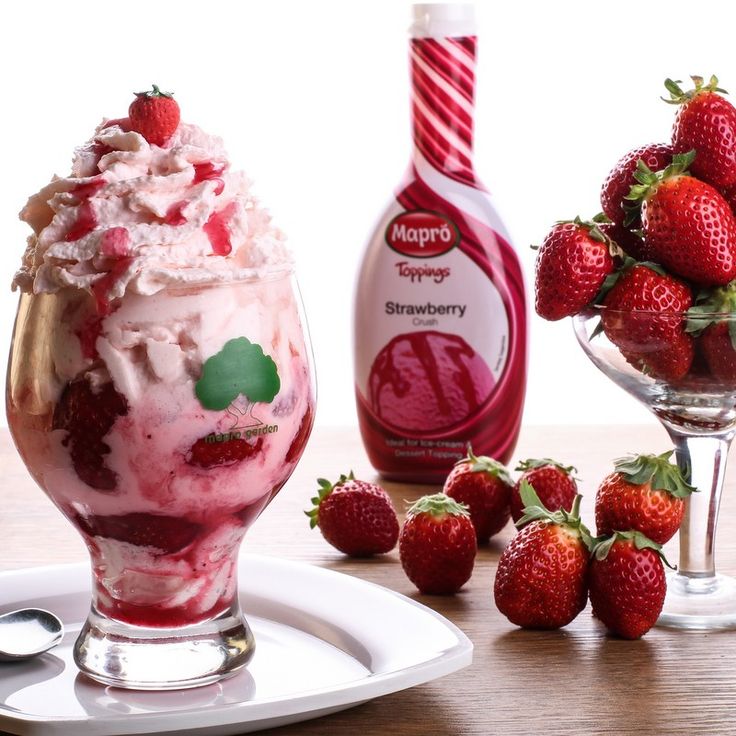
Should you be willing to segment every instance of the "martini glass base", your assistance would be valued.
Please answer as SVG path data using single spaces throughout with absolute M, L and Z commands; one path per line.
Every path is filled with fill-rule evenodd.
M 720 574 L 704 577 L 691 577 L 672 572 L 667 579 L 668 589 L 662 613 L 657 622 L 658 626 L 673 628 L 695 630 L 736 629 L 736 579 Z

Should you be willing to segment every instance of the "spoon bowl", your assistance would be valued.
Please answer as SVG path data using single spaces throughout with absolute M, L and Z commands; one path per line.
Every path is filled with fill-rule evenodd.
M 0 616 L 0 662 L 13 662 L 28 659 L 42 654 L 60 643 L 64 634 L 63 624 L 57 616 L 47 610 L 34 608 L 26 608 L 5 613 Z

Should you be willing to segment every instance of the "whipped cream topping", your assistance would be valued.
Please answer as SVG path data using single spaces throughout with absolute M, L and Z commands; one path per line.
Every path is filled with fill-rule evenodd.
M 103 121 L 90 141 L 76 150 L 70 177 L 57 177 L 29 199 L 19 216 L 34 229 L 12 287 L 35 293 L 49 293 L 68 286 L 91 291 L 103 306 L 128 292 L 150 295 L 172 285 L 193 285 L 245 279 L 291 268 L 291 257 L 285 246 L 283 234 L 271 224 L 271 218 L 250 192 L 251 183 L 242 172 L 230 172 L 228 159 L 220 138 L 206 134 L 196 126 L 182 123 L 164 148 L 149 144 L 141 134 L 125 131 L 126 121 Z

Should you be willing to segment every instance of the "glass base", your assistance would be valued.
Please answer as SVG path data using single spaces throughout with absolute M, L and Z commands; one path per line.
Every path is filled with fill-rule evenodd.
M 103 684 L 123 688 L 145 690 L 173 690 L 207 685 L 227 678 L 235 674 L 249 662 L 255 650 L 253 634 L 239 609 L 237 604 L 216 618 L 194 625 L 177 628 L 158 628 L 134 626 L 110 619 L 93 608 L 74 646 L 74 660 L 84 674 Z
M 707 577 L 690 577 L 676 573 L 670 573 L 667 579 L 667 593 L 662 613 L 656 625 L 673 628 L 697 630 L 736 629 L 736 580 L 730 577 L 718 574 Z

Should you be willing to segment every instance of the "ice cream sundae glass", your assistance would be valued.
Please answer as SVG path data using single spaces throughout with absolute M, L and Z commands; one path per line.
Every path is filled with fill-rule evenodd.
M 21 292 L 10 358 L 7 388 L 8 420 L 17 448 L 35 480 L 84 537 L 94 567 L 91 611 L 75 645 L 75 659 L 82 672 L 105 684 L 146 689 L 168 689 L 207 684 L 237 672 L 253 656 L 254 640 L 240 609 L 237 593 L 237 555 L 243 535 L 291 475 L 310 433 L 314 412 L 314 384 L 305 325 L 290 257 L 280 234 L 251 193 L 245 175 L 231 171 L 220 139 L 181 121 L 173 97 L 155 88 L 136 97 L 127 118 L 103 121 L 90 141 L 76 151 L 71 176 L 57 177 L 30 199 L 20 215 L 34 230 L 14 284 Z

